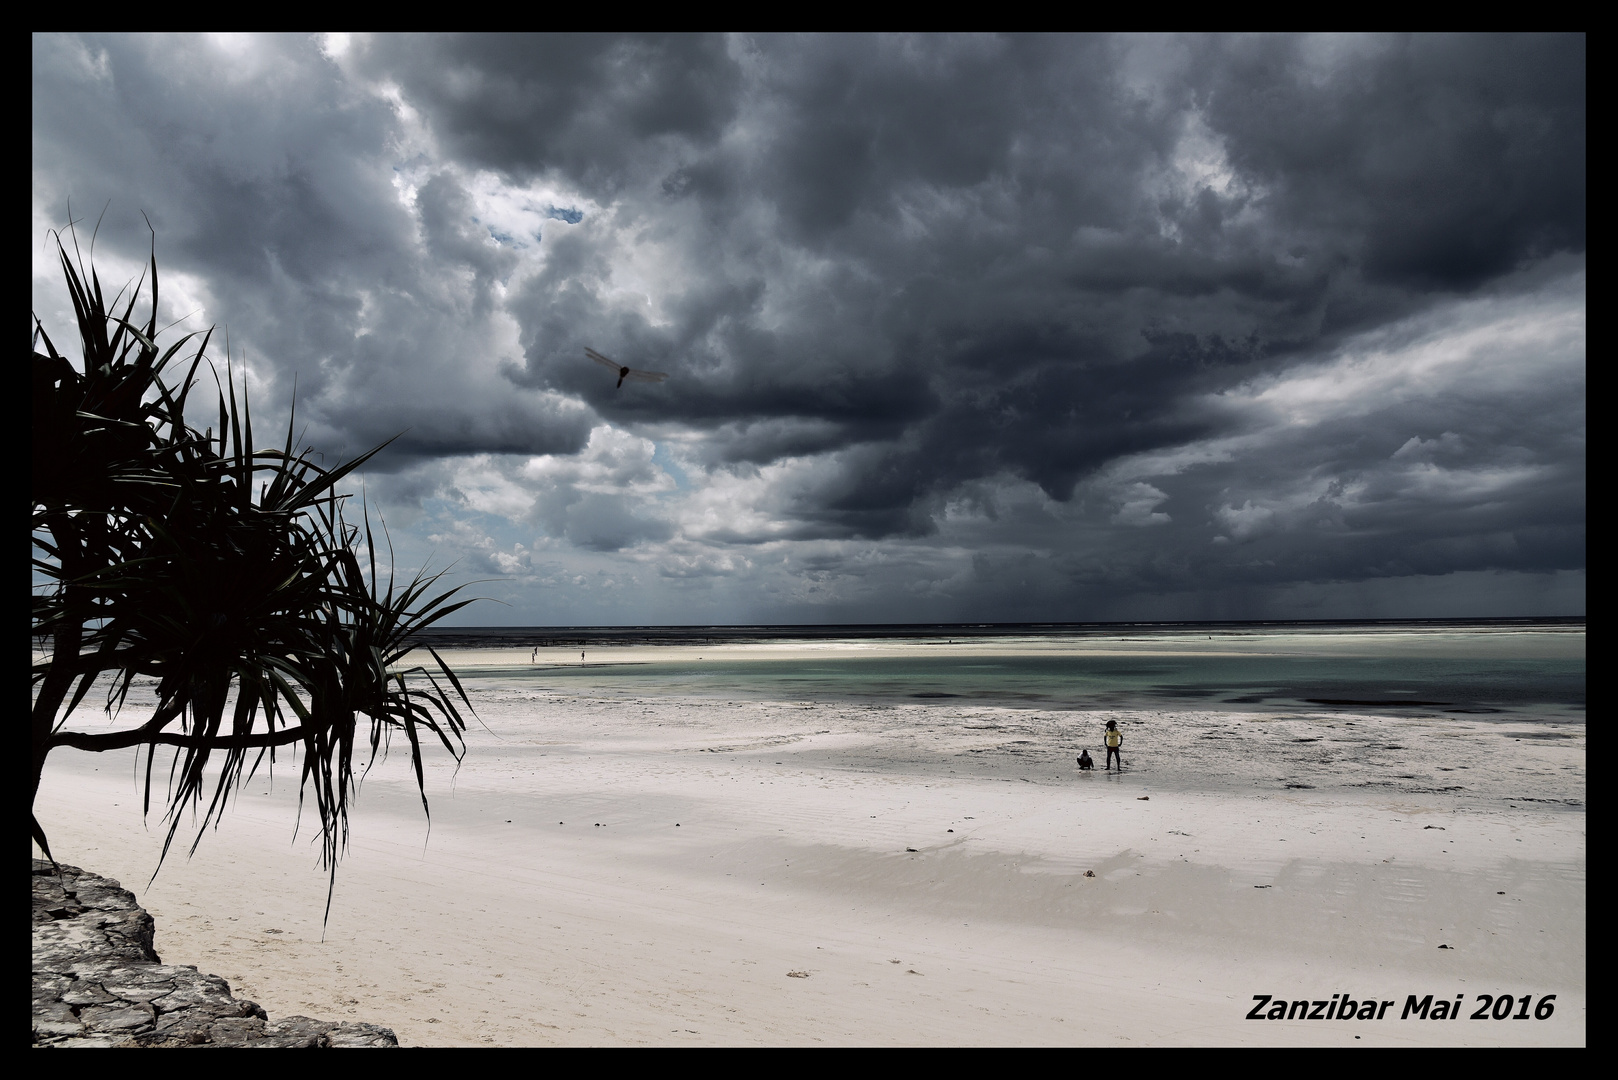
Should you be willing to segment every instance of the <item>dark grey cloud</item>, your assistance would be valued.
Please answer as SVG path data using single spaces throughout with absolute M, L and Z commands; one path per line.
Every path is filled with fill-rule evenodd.
M 540 508 L 539 517 L 551 535 L 564 537 L 581 547 L 595 551 L 613 552 L 646 540 L 665 540 L 673 534 L 669 523 L 638 515 L 627 499 L 607 493 L 571 493 Z
M 456 490 L 454 462 L 510 457 L 490 506 L 582 551 L 662 551 L 664 579 L 695 582 L 758 570 L 678 544 L 755 550 L 786 542 L 833 545 L 784 569 L 828 596 L 838 577 L 977 599 L 1015 591 L 1064 599 L 1495 570 L 1539 574 L 1584 566 L 1582 330 L 1554 329 L 1583 310 L 1586 40 L 1582 35 L 1155 37 L 812 37 L 431 35 L 356 37 L 345 49 L 295 35 L 226 43 L 198 38 L 44 35 L 34 38 L 35 215 L 53 224 L 115 200 L 100 243 L 137 260 L 146 243 L 135 208 L 152 214 L 164 266 L 186 276 L 282 394 L 295 371 L 312 438 L 355 451 L 405 430 L 382 463 L 412 506 Z M 523 474 L 523 455 L 598 456 L 601 424 L 677 446 L 689 487 L 615 491 L 606 481 Z M 1265 402 L 1263 387 L 1302 387 L 1314 370 L 1345 380 L 1331 410 L 1310 390 L 1307 422 Z M 1375 353 L 1420 370 L 1434 353 L 1457 356 L 1426 389 L 1353 375 Z M 622 389 L 581 355 L 586 345 L 671 379 Z M 837 544 L 892 543 L 912 556 L 855 565 Z M 1523 339 L 1502 354 L 1472 340 L 1483 326 Z M 977 554 L 946 573 L 923 552 L 968 548 Z
M 1318 234 L 1346 257 L 1356 258 L 1365 277 L 1414 288 L 1467 289 L 1551 252 L 1585 250 L 1585 40 L 1582 35 L 1481 35 L 1407 36 L 1343 43 L 1340 49 L 1322 49 L 1295 38 L 1250 38 L 1222 51 L 1224 63 L 1212 66 L 1205 96 L 1211 124 L 1229 137 L 1232 163 L 1274 190 L 1277 213 L 1294 229 Z
M 36 197 L 52 225 L 66 224 L 69 201 L 84 231 L 109 204 L 98 235 L 100 249 L 141 256 L 149 240 L 138 210 L 147 213 L 157 234 L 160 270 L 201 279 L 233 340 L 279 394 L 289 394 L 295 374 L 301 411 L 317 444 L 354 453 L 399 435 L 386 464 L 435 455 L 480 452 L 569 452 L 583 446 L 590 426 L 581 410 L 536 395 L 524 398 L 490 375 L 481 388 L 467 369 L 485 366 L 488 340 L 476 321 L 490 310 L 492 285 L 512 267 L 510 251 L 489 247 L 471 215 L 467 195 L 454 176 L 439 172 L 421 185 L 412 213 L 394 187 L 400 120 L 384 101 L 355 88 L 307 37 L 259 37 L 239 53 L 192 39 L 123 36 L 65 37 L 42 35 L 34 38 Z
M 865 536 L 916 528 L 919 502 L 966 479 L 1009 470 L 1060 498 L 1107 459 L 1205 434 L 1205 422 L 1184 412 L 1185 398 L 1502 275 L 1546 254 L 1583 251 L 1583 38 L 1398 38 L 1342 43 L 1338 54 L 1295 38 L 1193 41 L 1190 60 L 1153 100 L 1129 97 L 1115 79 L 1121 45 L 1096 39 L 765 41 L 739 59 L 711 53 L 709 85 L 740 64 L 755 73 L 740 89 L 735 140 L 690 139 L 677 185 L 620 194 L 649 222 L 665 209 L 658 198 L 697 205 L 690 239 L 709 268 L 656 325 L 632 312 L 604 310 L 598 296 L 566 288 L 582 267 L 559 260 L 516 307 L 532 337 L 527 378 L 585 395 L 608 417 L 675 419 L 712 428 L 717 460 L 765 460 L 800 448 L 806 427 L 827 432 L 823 446 L 885 441 L 802 515 Z M 622 353 L 682 371 L 682 381 L 654 399 L 593 391 L 574 361 L 579 329 L 604 326 Z M 1189 163 L 1230 173 L 1219 186 L 1174 185 L 1175 173 L 1217 141 L 1225 161 Z M 772 291 L 784 292 L 801 322 L 766 329 L 761 309 Z M 787 253 L 830 263 L 812 282 L 776 273 Z M 565 157 L 538 155 L 529 165 L 567 170 Z M 773 417 L 787 436 L 761 439 L 759 425 Z M 1203 146 L 1186 146 L 1190 120 L 1204 127 Z

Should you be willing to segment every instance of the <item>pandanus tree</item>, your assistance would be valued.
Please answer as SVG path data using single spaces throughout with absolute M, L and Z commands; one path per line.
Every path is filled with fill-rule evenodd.
M 406 585 L 379 571 L 369 515 L 347 521 L 339 484 L 382 447 L 340 466 L 325 468 L 288 436 L 279 447 L 257 448 L 246 399 L 227 364 L 205 430 L 199 432 L 186 415 L 200 376 L 214 372 L 206 351 L 213 333 L 191 334 L 160 348 L 156 254 L 127 296 L 105 300 L 100 278 L 55 238 L 76 318 L 81 358 L 76 364 L 61 354 L 35 314 L 32 365 L 32 444 L 33 634 L 45 648 L 33 667 L 32 752 L 34 799 L 49 753 L 61 747 L 95 751 L 145 747 L 145 812 L 151 812 L 153 764 L 160 748 L 173 748 L 167 783 L 165 857 L 187 809 L 203 811 L 193 848 L 226 807 L 228 795 L 279 749 L 300 754 L 300 808 L 311 793 L 321 832 L 323 863 L 333 875 L 347 841 L 349 807 L 357 789 L 356 752 L 374 762 L 402 732 L 425 809 L 424 744 L 437 741 L 459 760 L 463 752 L 465 689 L 435 650 L 431 665 L 406 666 L 413 634 L 472 602 L 453 599 L 458 589 L 435 592 L 438 575 L 417 574 Z M 69 718 L 98 684 L 108 713 L 120 716 L 137 679 L 156 686 L 152 713 L 111 731 L 70 731 Z M 132 317 L 149 280 L 149 315 L 140 326 Z M 37 813 L 31 822 L 34 841 L 52 857 Z

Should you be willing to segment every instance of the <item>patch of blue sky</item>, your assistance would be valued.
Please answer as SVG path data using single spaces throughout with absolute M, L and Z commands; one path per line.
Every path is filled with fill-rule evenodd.
M 665 443 L 654 443 L 653 463 L 674 479 L 677 491 L 685 491 L 691 489 L 691 483 L 687 475 L 680 466 L 676 464 Z
M 446 580 L 458 585 L 493 576 L 523 576 L 525 562 L 540 531 L 531 522 L 515 521 L 498 513 L 474 509 L 460 502 L 439 498 L 427 498 L 422 501 L 423 520 L 403 530 L 393 530 L 394 557 L 401 571 L 426 569 L 431 572 L 449 571 Z
M 569 224 L 578 224 L 584 216 L 583 212 L 575 208 L 561 208 L 551 205 L 546 210 L 546 217 L 563 221 Z
M 503 231 L 474 215 L 469 219 L 475 224 L 482 225 L 496 242 L 502 245 L 509 245 L 515 243 L 515 238 L 511 233 Z M 540 238 L 536 230 L 535 237 L 537 242 Z M 516 246 L 525 246 L 519 242 Z

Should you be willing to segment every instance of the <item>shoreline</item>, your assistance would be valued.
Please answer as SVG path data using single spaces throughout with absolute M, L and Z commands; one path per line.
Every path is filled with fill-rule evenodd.
M 1163 740 L 1231 729 L 1231 714 L 1185 712 L 1158 731 L 1131 719 L 1139 767 L 1120 776 L 1079 775 L 1049 751 L 1064 736 L 1034 711 L 935 705 L 878 707 L 550 694 L 481 680 L 474 700 L 497 737 L 474 725 L 466 765 L 429 767 L 430 832 L 402 758 L 380 763 L 365 782 L 322 942 L 326 876 L 315 868 L 307 825 L 295 844 L 296 765 L 254 780 L 186 862 L 187 831 L 149 889 L 160 830 L 142 830 L 131 755 L 53 755 L 41 792 L 41 813 L 60 856 L 126 882 L 158 920 L 160 953 L 217 973 L 275 1014 L 326 1015 L 387 1025 L 412 1045 L 1583 1045 L 1585 991 L 1583 737 L 1513 744 L 1496 721 L 1429 738 L 1412 722 L 1364 716 L 1362 726 L 1400 725 L 1424 768 L 1466 768 L 1473 793 L 1253 785 L 1240 752 L 1199 783 L 1197 761 Z M 1397 999 L 1458 994 L 1558 994 L 1554 1017 L 1527 1024 L 1403 1020 L 1246 1022 L 1253 995 Z M 1344 723 L 1333 717 L 1251 720 L 1242 738 L 1312 753 L 1285 725 Z M 1531 802 L 1559 783 L 1578 804 Z M 1513 775 L 1535 790 L 1511 803 Z

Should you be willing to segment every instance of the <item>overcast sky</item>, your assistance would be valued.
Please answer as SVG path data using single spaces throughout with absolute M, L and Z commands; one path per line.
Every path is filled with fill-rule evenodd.
M 1586 43 L 1584 37 L 477 37 L 36 35 L 33 39 L 33 307 L 49 329 L 72 325 L 48 231 L 76 218 L 83 239 L 105 209 L 94 254 L 104 278 L 132 278 L 155 236 L 167 317 L 227 329 L 234 359 L 247 362 L 261 434 L 296 394 L 304 440 L 335 459 L 403 433 L 363 477 L 368 504 L 385 515 L 401 569 L 431 564 L 496 600 L 463 612 L 466 624 L 586 624 L 1422 617 L 1585 613 Z M 668 380 L 624 383 L 583 356 L 586 346 Z

